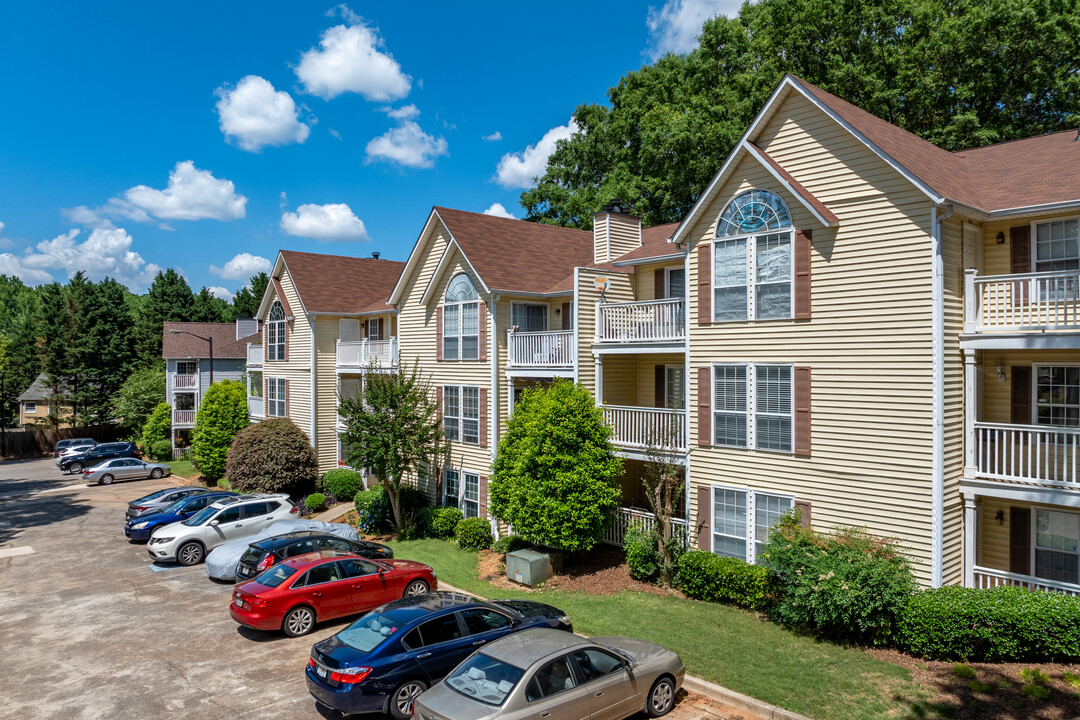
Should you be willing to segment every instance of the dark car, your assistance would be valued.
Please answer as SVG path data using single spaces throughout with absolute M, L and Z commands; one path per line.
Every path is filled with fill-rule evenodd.
M 160 511 L 180 499 L 193 495 L 210 493 L 209 488 L 197 486 L 182 486 L 163 489 L 129 502 L 125 515 L 125 522 L 129 522 L 135 518 L 144 515 Z
M 251 544 L 242 556 L 237 566 L 235 580 L 241 582 L 286 559 L 311 552 L 326 551 L 344 552 L 375 560 L 385 560 L 394 558 L 392 549 L 382 544 L 365 541 L 351 541 L 328 533 L 314 532 L 295 532 L 260 540 Z
M 525 600 L 499 600 L 487 602 L 459 593 L 439 592 L 403 598 L 372 610 L 335 635 L 313 646 L 306 673 L 308 690 L 319 703 L 346 714 L 388 712 L 398 720 L 409 720 L 413 701 L 422 692 L 440 681 L 480 646 L 509 634 L 529 628 L 551 628 L 573 632 L 570 620 L 563 612 L 549 605 Z
M 90 438 L 70 438 L 58 441 L 54 448 L 53 457 L 55 458 L 59 456 L 62 450 L 75 446 L 93 447 L 97 442 Z
M 135 444 L 128 442 L 117 442 L 115 443 L 105 443 L 94 446 L 81 453 L 72 454 L 64 458 L 59 465 L 60 469 L 65 472 L 81 473 L 84 468 L 92 467 L 106 460 L 122 457 L 139 457 Z
M 124 528 L 124 535 L 133 541 L 148 541 L 154 530 L 160 526 L 187 519 L 210 504 L 224 497 L 235 496 L 233 492 L 223 491 L 189 494 L 182 497 L 159 511 L 144 513 L 128 520 Z

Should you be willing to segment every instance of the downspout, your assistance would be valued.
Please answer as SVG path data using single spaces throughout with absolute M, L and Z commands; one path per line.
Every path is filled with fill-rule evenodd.
M 684 479 L 684 506 L 687 517 L 684 526 L 686 535 L 684 539 L 685 546 L 689 547 L 692 534 L 691 528 L 690 507 L 691 494 L 690 471 L 691 458 L 690 454 L 691 440 L 689 430 L 691 377 L 690 372 L 690 346 L 689 329 L 690 325 L 689 302 L 689 276 L 690 266 L 689 243 L 684 250 L 684 291 L 686 295 L 684 303 L 685 342 L 684 355 L 684 411 L 686 415 L 685 426 L 687 430 Z
M 490 339 L 491 349 L 489 355 L 491 359 L 491 406 L 492 430 L 490 434 L 492 467 L 496 459 L 499 436 L 499 386 L 498 369 L 499 365 L 497 351 L 498 345 L 497 304 L 501 297 L 501 294 L 493 294 L 491 305 L 491 326 Z M 493 537 L 499 540 L 500 536 L 498 522 L 496 518 L 490 516 L 489 521 Z M 488 491 L 490 495 L 490 470 L 489 472 Z M 490 501 L 488 505 L 490 515 Z
M 578 345 L 578 338 L 580 337 L 579 312 L 580 304 L 579 299 L 579 267 L 574 267 L 573 294 L 573 303 L 572 307 L 573 319 L 572 323 L 575 341 L 574 346 L 573 382 L 578 385 L 579 381 L 580 349 Z
M 932 491 L 931 586 L 937 588 L 943 584 L 944 522 L 944 435 L 945 395 L 944 380 L 945 352 L 943 253 L 942 224 L 954 211 L 953 205 L 943 206 L 941 213 L 937 204 L 931 204 L 932 242 L 932 422 Z
M 311 353 L 310 358 L 311 366 L 310 371 L 311 379 L 310 383 L 311 387 L 311 391 L 309 407 L 311 416 L 310 421 L 311 440 L 313 448 L 316 448 L 316 456 L 318 461 L 318 448 L 316 432 L 317 428 L 316 419 L 316 370 L 317 366 L 316 357 L 316 343 L 315 338 L 316 330 L 314 317 L 309 313 L 307 315 L 311 333 L 311 341 L 310 345 Z

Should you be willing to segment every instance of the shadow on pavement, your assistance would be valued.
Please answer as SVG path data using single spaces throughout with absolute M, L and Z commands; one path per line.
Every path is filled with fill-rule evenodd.
M 27 528 L 36 527 L 57 523 L 85 515 L 92 509 L 92 505 L 84 499 L 58 493 L 41 496 L 5 497 L 0 499 L 0 545 L 12 542 Z

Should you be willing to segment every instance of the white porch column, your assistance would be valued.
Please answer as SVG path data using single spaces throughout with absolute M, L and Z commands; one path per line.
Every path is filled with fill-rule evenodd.
M 507 375 L 507 390 L 508 394 L 507 409 L 507 420 L 513 414 L 515 405 L 514 392 L 514 380 L 512 376 Z
M 598 354 L 594 354 L 595 381 L 596 391 L 595 401 L 598 406 L 603 404 L 603 361 L 602 356 Z
M 976 561 L 976 547 L 977 507 L 974 493 L 964 493 L 963 538 L 963 587 L 974 588 L 974 569 Z
M 964 348 L 964 355 L 964 477 L 969 478 L 975 478 L 977 471 L 976 442 L 976 434 L 975 425 L 977 417 L 977 383 L 978 367 L 976 363 L 976 354 L 974 349 Z
M 972 334 L 978 332 L 982 321 L 979 317 L 981 309 L 981 300 L 977 295 L 975 280 L 977 272 L 975 268 L 969 268 L 965 270 L 964 289 L 964 306 L 965 310 L 964 325 L 964 334 Z

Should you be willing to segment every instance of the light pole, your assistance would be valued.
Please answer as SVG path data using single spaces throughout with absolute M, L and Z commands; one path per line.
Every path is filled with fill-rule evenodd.
M 197 338 L 208 342 L 209 346 L 209 384 L 212 385 L 214 381 L 213 358 L 213 341 L 212 337 L 205 337 L 186 331 L 174 329 L 169 329 L 170 334 L 187 334 Z

